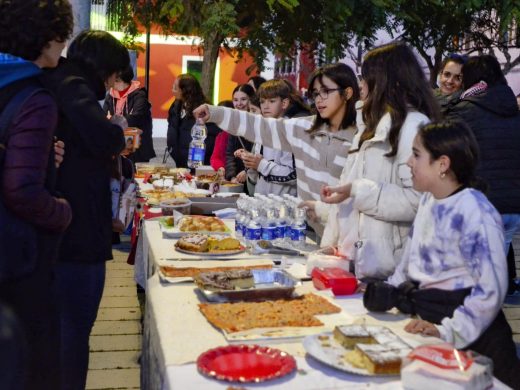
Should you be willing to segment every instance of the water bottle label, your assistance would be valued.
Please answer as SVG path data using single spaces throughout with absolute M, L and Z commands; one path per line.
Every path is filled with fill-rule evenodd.
M 288 226 L 285 226 L 284 231 L 284 237 L 291 238 L 292 236 L 292 229 L 290 225 L 286 225 Z
M 276 237 L 276 230 L 278 230 L 274 227 L 270 227 L 266 228 L 263 228 L 262 231 L 261 238 L 264 240 L 274 240 Z
M 190 154 L 189 158 L 191 161 L 200 162 L 204 161 L 205 154 L 205 150 L 204 148 L 196 147 L 191 147 L 190 150 Z
M 286 237 L 287 225 L 283 224 L 276 226 L 275 234 L 275 238 L 282 238 Z
M 294 241 L 304 241 L 305 239 L 305 229 L 303 228 L 292 228 L 291 231 L 291 240 Z
M 262 231 L 260 228 L 247 228 L 246 231 L 246 239 L 251 240 L 259 240 L 261 239 Z
M 238 231 L 242 232 L 242 225 L 237 221 L 235 221 L 235 232 L 240 232 Z

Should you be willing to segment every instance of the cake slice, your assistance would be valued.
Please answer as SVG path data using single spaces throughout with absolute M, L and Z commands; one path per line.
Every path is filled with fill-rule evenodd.
M 362 325 L 348 325 L 344 326 L 336 326 L 333 331 L 333 335 L 336 341 L 340 344 L 347 349 L 353 349 L 358 343 L 369 344 L 373 344 L 377 342 L 372 335 L 370 331 L 366 326 Z
M 200 288 L 205 290 L 214 291 L 225 290 L 248 289 L 252 288 L 255 286 L 253 274 L 250 270 L 228 270 L 230 271 L 218 272 L 207 272 L 199 274 L 195 279 L 195 281 Z
M 194 234 L 180 238 L 175 245 L 176 247 L 187 251 L 196 252 L 208 252 L 208 237 L 204 235 L 198 234 Z
M 356 367 L 365 369 L 372 374 L 399 374 L 402 360 L 411 350 L 409 346 L 401 342 L 401 343 L 392 342 L 390 345 L 380 344 L 357 344 L 353 350 L 348 352 L 344 355 L 346 361 Z
M 229 237 L 221 238 L 213 237 L 208 238 L 208 251 L 212 252 L 219 251 L 240 250 L 241 246 L 240 241 L 234 238 Z

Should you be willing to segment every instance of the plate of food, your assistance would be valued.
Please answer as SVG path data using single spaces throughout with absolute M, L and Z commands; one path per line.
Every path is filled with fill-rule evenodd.
M 389 329 L 383 326 L 367 325 L 344 325 L 335 327 L 333 332 L 328 332 L 307 336 L 303 341 L 304 348 L 310 356 L 323 363 L 339 370 L 360 375 L 371 376 L 389 376 L 400 375 L 401 361 L 412 351 L 411 347 Z
M 175 224 L 167 224 L 163 221 L 160 222 L 160 228 L 165 238 L 180 238 L 187 235 L 198 234 L 211 235 L 209 234 L 229 235 L 233 232 L 231 230 L 219 217 L 193 215 L 191 216 L 185 216 L 175 221 Z
M 203 256 L 227 256 L 239 254 L 244 252 L 246 248 L 240 241 L 235 238 L 222 235 L 191 234 L 182 237 L 176 242 L 175 249 L 179 252 L 192 255 Z
M 209 302 L 223 302 L 291 298 L 295 287 L 301 283 L 282 270 L 272 270 L 235 270 L 216 272 L 204 272 L 195 277 L 194 280 L 202 294 Z

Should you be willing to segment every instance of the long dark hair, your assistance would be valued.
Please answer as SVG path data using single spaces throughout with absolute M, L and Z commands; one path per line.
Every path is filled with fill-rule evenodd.
M 418 136 L 422 144 L 431 156 L 431 160 L 436 160 L 444 155 L 450 158 L 450 170 L 455 176 L 458 182 L 467 187 L 472 187 L 484 191 L 486 190 L 486 185 L 482 180 L 476 177 L 475 173 L 479 158 L 479 147 L 473 133 L 470 129 L 464 122 L 456 121 L 443 121 L 439 122 L 435 122 L 421 126 L 418 132 Z
M 199 106 L 207 102 L 206 98 L 198 81 L 193 75 L 189 74 L 182 74 L 178 76 L 178 86 L 181 92 L 182 100 L 182 105 L 186 112 L 186 116 L 189 117 L 193 116 L 193 110 Z
M 386 113 L 390 113 L 391 119 L 391 127 L 389 133 L 389 142 L 391 146 L 391 151 L 385 155 L 392 158 L 397 153 L 400 131 L 410 107 L 424 114 L 434 121 L 440 118 L 439 109 L 431 89 L 419 64 L 416 57 L 410 48 L 402 43 L 390 43 L 374 49 L 367 53 L 362 64 L 362 76 L 368 86 L 368 97 L 364 103 L 362 113 L 366 128 L 361 137 L 359 147 L 365 141 L 374 137 L 377 125 L 381 119 Z
M 345 114 L 341 123 L 340 128 L 343 129 L 355 124 L 356 120 L 355 102 L 359 99 L 359 88 L 357 79 L 354 73 L 350 67 L 343 63 L 337 63 L 324 66 L 316 70 L 311 76 L 309 83 L 309 92 L 312 93 L 316 80 L 323 84 L 323 77 L 327 77 L 335 83 L 342 89 L 339 93 L 343 93 L 346 88 L 352 88 L 353 92 L 352 96 L 346 103 L 346 107 Z M 322 118 L 317 111 L 315 121 L 312 127 L 307 131 L 312 134 L 315 132 L 324 124 L 330 125 L 329 119 Z

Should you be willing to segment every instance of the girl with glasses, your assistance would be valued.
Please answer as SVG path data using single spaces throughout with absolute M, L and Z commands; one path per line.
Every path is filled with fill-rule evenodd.
M 317 115 L 300 118 L 285 119 L 265 118 L 244 112 L 225 108 L 203 105 L 195 110 L 194 115 L 206 121 L 211 121 L 226 129 L 229 133 L 242 136 L 252 141 L 274 149 L 290 152 L 294 155 L 297 178 L 297 195 L 303 200 L 318 200 L 321 186 L 336 184 L 344 166 L 355 128 L 356 113 L 354 104 L 359 98 L 359 91 L 356 77 L 351 68 L 344 64 L 339 63 L 325 66 L 316 70 L 310 80 L 309 89 L 316 98 Z M 313 210 L 310 209 L 308 221 L 320 236 L 323 231 L 323 222 L 315 220 Z
M 409 229 L 417 210 L 420 193 L 412 189 L 412 174 L 406 163 L 411 153 L 413 140 L 420 126 L 438 115 L 438 108 L 421 68 L 412 50 L 402 43 L 392 43 L 372 50 L 365 56 L 362 68 L 362 75 L 368 90 L 368 96 L 361 106 L 358 129 L 338 186 L 325 186 L 321 192 L 321 200 L 315 209 L 322 215 L 328 210 L 328 220 L 321 246 L 338 246 L 341 253 L 354 261 L 357 278 L 370 277 L 384 279 L 392 273 L 400 260 Z

